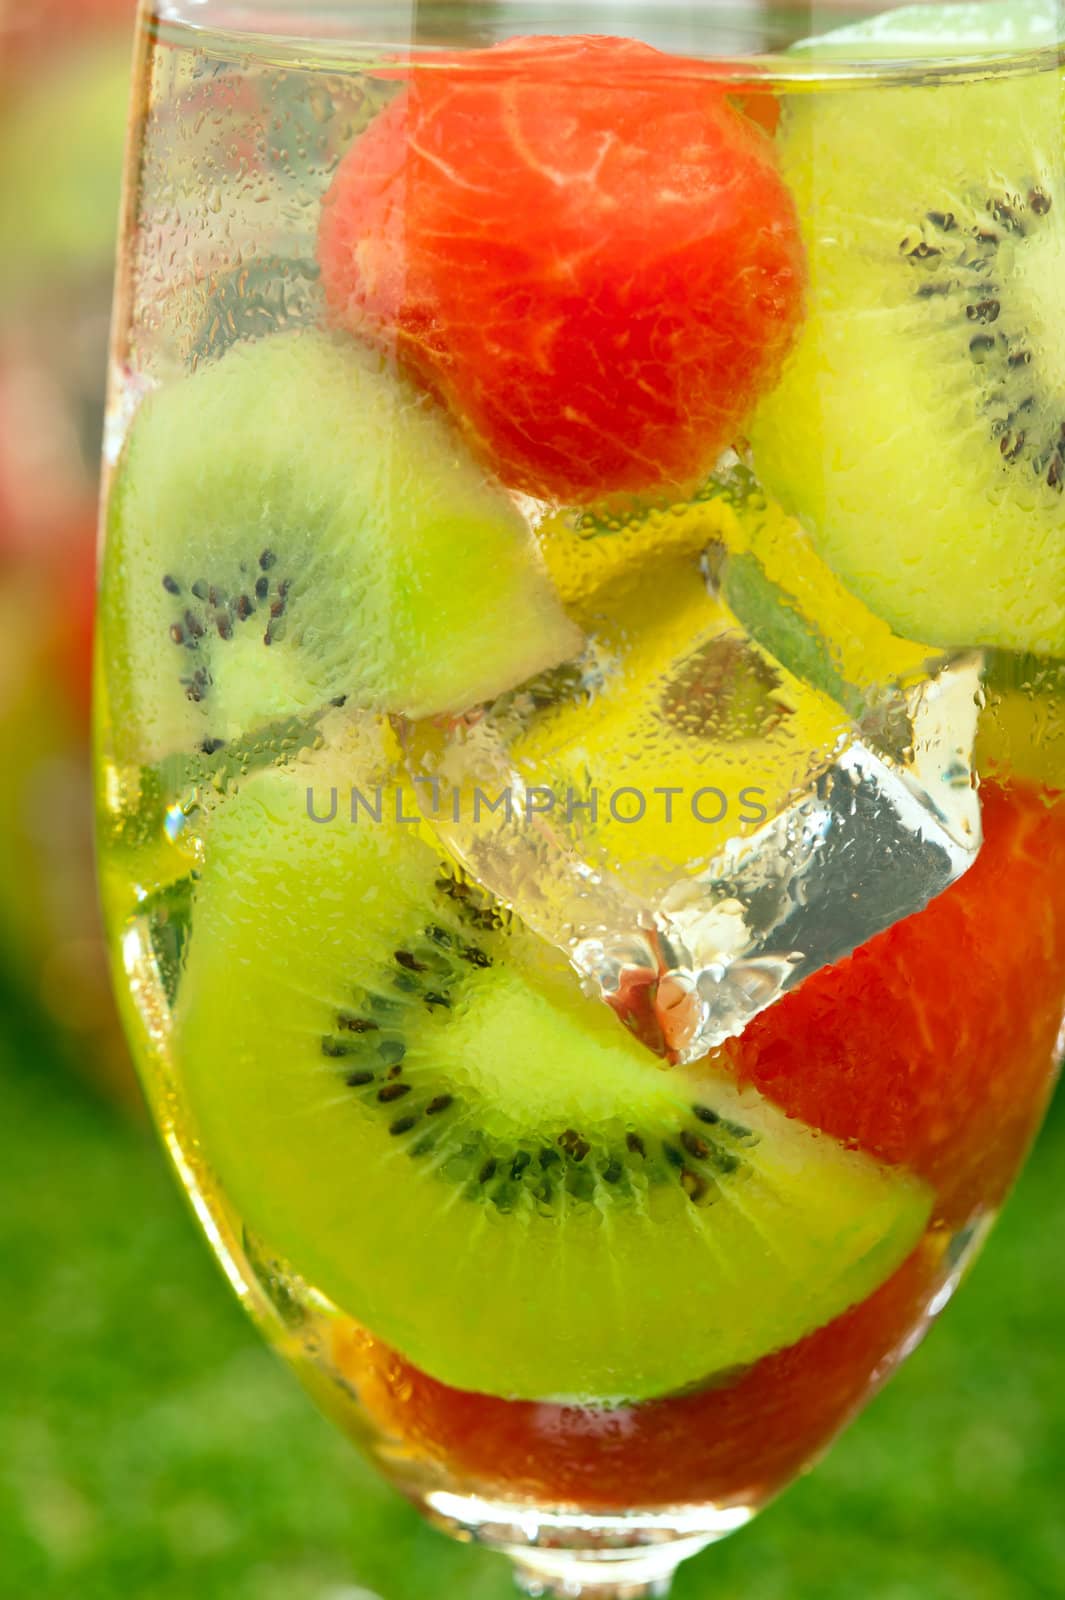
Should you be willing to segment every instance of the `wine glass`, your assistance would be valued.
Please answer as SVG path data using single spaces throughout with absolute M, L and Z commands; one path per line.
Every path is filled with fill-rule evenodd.
M 1050 1096 L 1065 1006 L 1065 365 L 1060 264 L 1065 223 L 1058 13 L 1044 4 L 907 7 L 872 19 L 721 5 L 254 3 L 177 0 L 141 16 L 112 369 L 97 676 L 101 880 L 120 999 L 156 1118 L 200 1221 L 246 1307 L 323 1406 L 436 1525 L 508 1553 L 528 1594 L 663 1595 L 680 1560 L 741 1526 L 825 1448 L 941 1310 L 1005 1196 Z

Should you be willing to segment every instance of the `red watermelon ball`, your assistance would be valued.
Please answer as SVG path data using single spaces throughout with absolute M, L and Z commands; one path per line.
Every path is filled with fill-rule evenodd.
M 323 205 L 319 259 L 330 310 L 340 325 L 387 346 L 451 410 L 476 452 L 507 486 L 543 499 L 578 503 L 647 491 L 690 491 L 706 476 L 778 373 L 801 318 L 805 272 L 795 208 L 776 166 L 771 138 L 732 104 L 720 68 L 663 54 L 635 41 L 595 38 L 521 40 L 408 71 L 406 85 L 353 144 Z

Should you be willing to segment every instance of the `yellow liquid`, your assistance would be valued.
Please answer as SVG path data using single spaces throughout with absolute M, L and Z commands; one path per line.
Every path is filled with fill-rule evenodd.
M 976 770 L 1002 783 L 1065 784 L 1061 681 L 1039 658 L 1018 657 L 1017 628 L 1030 625 L 1044 654 L 1055 646 L 1054 577 L 1060 574 L 1060 500 L 1045 501 L 1047 461 L 1031 506 L 1032 550 L 1003 549 L 1002 591 L 967 633 L 961 620 L 983 571 L 933 527 L 941 496 L 922 517 L 928 463 L 915 461 L 912 485 L 871 441 L 856 477 L 835 458 L 836 422 L 847 409 L 876 418 L 908 382 L 912 349 L 880 326 L 892 295 L 913 294 L 869 262 L 887 247 L 877 220 L 856 212 L 832 292 L 853 296 L 846 319 L 810 284 L 816 338 L 797 353 L 810 404 L 774 418 L 771 400 L 754 433 L 754 459 L 773 463 L 783 491 L 794 488 L 789 461 L 814 459 L 813 498 L 826 527 L 837 527 L 858 502 L 885 508 L 901 564 L 938 552 L 912 586 L 883 590 L 876 567 L 826 541 L 835 576 L 798 523 L 769 496 L 759 511 L 714 484 L 692 501 L 643 509 L 615 523 L 551 506 L 522 506 L 562 600 L 589 640 L 580 680 L 547 677 L 529 706 L 514 698 L 471 726 L 378 724 L 377 756 L 347 759 L 351 786 L 372 797 L 384 747 L 392 793 L 409 812 L 426 769 L 446 787 L 516 774 L 518 782 L 645 791 L 659 783 L 685 792 L 681 826 L 609 817 L 604 828 L 551 823 L 551 858 L 590 864 L 657 908 L 643 868 L 691 875 L 735 838 L 753 839 L 765 817 L 736 818 L 740 789 L 756 789 L 767 817 L 782 814 L 855 741 L 854 728 L 880 696 L 894 712 L 948 650 L 993 643 L 998 671 L 982 699 Z M 323 309 L 314 265 L 319 206 L 339 159 L 396 89 L 388 81 L 328 55 L 255 48 L 172 27 L 151 43 L 150 82 L 132 211 L 129 274 L 112 407 L 113 456 L 144 392 L 222 357 L 232 343 L 318 323 Z M 189 946 L 196 940 L 198 884 L 212 866 L 212 825 L 263 770 L 300 770 L 344 744 L 357 708 L 326 706 L 211 752 L 178 747 L 162 759 L 137 760 L 138 728 L 110 715 L 117 663 L 104 633 L 98 674 L 101 874 L 120 996 L 145 1083 L 181 1178 L 238 1292 L 320 1399 L 411 1494 L 486 1485 L 402 1438 L 402 1413 L 366 1415 L 376 1330 L 329 1295 L 300 1254 L 286 1253 L 230 1187 L 225 1155 L 204 1142 L 187 1091 L 179 1005 Z M 955 128 L 963 156 L 969 126 L 992 126 L 999 140 L 986 176 L 990 204 L 997 203 L 1001 171 L 1028 173 L 1030 129 L 1013 115 L 1023 63 L 982 78 L 841 86 L 812 78 L 779 88 L 783 120 L 805 122 L 814 157 L 807 215 L 830 214 L 840 152 L 879 125 L 932 103 L 931 121 Z M 908 1308 L 916 1325 L 1002 1188 L 991 1181 L 983 1203 L 962 1218 L 929 1198 L 926 1290 Z M 946 446 L 938 481 L 951 505 L 966 488 L 962 447 L 937 412 Z M 792 633 L 731 584 L 738 572 L 786 595 Z M 469 838 L 445 816 L 416 823 L 420 836 L 469 865 Z M 316 1174 L 294 1172 L 279 1134 L 272 1213 Z M 1035 289 L 1039 343 L 1057 384 L 1061 334 Z M 697 788 L 719 790 L 735 808 L 707 823 L 686 804 Z M 1050 1054 L 1030 1072 L 1026 1126 L 1034 1121 L 1050 1079 Z M 936 310 L 924 373 L 940 373 L 950 331 Z M 855 364 L 855 392 L 849 398 L 824 376 L 843 357 Z M 234 961 L 223 1034 L 248 1000 Z M 1050 577 L 1030 595 L 1023 576 L 1027 562 L 1048 562 Z M 545 858 L 541 845 L 515 875 L 518 889 L 535 877 Z M 447 1283 L 425 1283 L 425 1322 L 430 1325 Z M 1059 78 L 1042 68 L 1029 76 L 1037 101 Z M 735 1482 L 750 1507 L 776 1485 Z M 808 1438 L 812 1455 L 836 1419 L 821 1419 Z M 866 1379 L 888 1353 L 871 1339 Z M 685 726 L 698 721 L 716 695 L 717 725 Z M 918 1226 L 890 1267 L 923 1237 Z M 666 731 L 657 742 L 646 735 L 654 717 Z M 959 709 L 957 747 L 970 732 Z M 685 675 L 692 658 L 714 670 Z M 1061 891 L 1047 876 L 1047 904 Z M 1006 227 L 1003 259 L 1016 248 Z

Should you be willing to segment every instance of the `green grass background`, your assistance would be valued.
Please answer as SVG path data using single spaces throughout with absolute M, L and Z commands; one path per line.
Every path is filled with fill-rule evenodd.
M 151 1135 L 123 1121 L 61 1070 L 49 1037 L 8 1005 L 0 1015 L 0 1594 L 20 1600 L 358 1600 L 360 1586 L 387 1600 L 508 1600 L 509 1580 L 502 1560 L 435 1535 L 367 1469 L 254 1336 L 194 1228 Z M 926 1345 L 816 1472 L 789 1491 L 750 1529 L 683 1568 L 675 1600 L 1058 1600 L 1065 1594 L 1065 1104 L 1059 1101 L 1022 1183 L 973 1278 Z

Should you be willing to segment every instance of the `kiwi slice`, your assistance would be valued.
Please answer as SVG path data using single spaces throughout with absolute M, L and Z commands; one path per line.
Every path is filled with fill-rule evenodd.
M 559 605 L 522 518 L 510 500 L 486 481 L 432 401 L 393 374 L 381 356 L 315 332 L 299 331 L 232 347 L 221 359 L 149 397 L 136 417 L 120 464 L 109 513 L 102 621 L 112 722 L 126 748 L 115 755 L 149 762 L 176 750 L 219 745 L 281 718 L 312 714 L 343 695 L 354 705 L 417 716 L 468 708 L 575 652 L 581 637 Z
M 526 1398 L 633 1399 L 677 1389 L 785 1346 L 871 1292 L 910 1251 L 929 1217 L 930 1193 L 916 1178 L 807 1129 L 711 1065 L 667 1072 L 599 1005 L 585 999 L 563 961 L 440 857 L 417 832 L 349 816 L 350 786 L 374 794 L 373 755 L 328 757 L 256 774 L 213 819 L 175 1011 L 175 1051 L 200 1149 L 247 1226 L 335 1303 L 436 1378 L 465 1389 Z
M 1062 334 L 1065 208 L 1061 130 L 1064 93 L 1056 56 L 1040 70 L 1029 71 L 793 97 L 782 118 L 779 154 L 801 216 L 814 290 L 802 335 L 777 389 L 765 400 L 751 431 L 758 474 L 808 526 L 824 558 L 867 604 L 907 637 L 945 645 L 989 645 L 1056 656 L 1065 653 L 1065 346 Z M 959 28 L 968 51 L 976 18 L 995 7 L 915 7 L 899 37 L 853 28 L 838 48 L 854 56 L 936 54 Z M 991 15 L 987 48 L 999 38 Z

